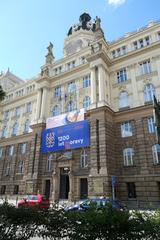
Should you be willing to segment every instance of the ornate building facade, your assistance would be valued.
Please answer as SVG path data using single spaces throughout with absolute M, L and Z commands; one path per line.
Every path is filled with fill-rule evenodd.
M 86 13 L 80 16 L 79 23 L 74 25 L 69 29 L 68 34 L 64 42 L 64 57 L 56 62 L 53 52 L 53 46 L 51 42 L 47 49 L 46 62 L 41 68 L 41 73 L 35 78 L 24 82 L 8 71 L 0 75 L 0 83 L 7 94 L 6 99 L 0 103 L 1 134 L 0 145 L 0 195 L 14 195 L 40 192 L 49 195 L 52 200 L 66 199 L 77 200 L 89 196 L 112 196 L 112 176 L 116 176 L 116 197 L 128 203 L 142 205 L 150 203 L 157 205 L 160 201 L 160 147 L 157 143 L 156 132 L 153 109 L 153 96 L 160 97 L 160 22 L 151 22 L 146 26 L 134 32 L 128 33 L 122 38 L 110 43 L 105 40 L 99 17 L 94 20 Z M 43 153 L 41 147 L 41 135 L 46 126 L 46 119 L 57 115 L 85 108 L 85 119 L 89 122 L 90 130 L 90 147 L 46 153 Z

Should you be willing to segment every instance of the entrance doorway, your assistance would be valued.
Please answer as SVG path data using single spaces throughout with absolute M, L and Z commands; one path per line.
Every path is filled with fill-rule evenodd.
M 88 182 L 87 178 L 81 178 L 80 181 L 80 199 L 84 199 L 88 197 Z
M 45 183 L 45 194 L 47 197 L 48 199 L 50 196 L 50 180 L 46 180 Z
M 69 177 L 68 172 L 69 174 L 69 168 L 61 168 L 60 171 L 60 193 L 59 198 L 62 199 L 68 199 L 69 189 Z

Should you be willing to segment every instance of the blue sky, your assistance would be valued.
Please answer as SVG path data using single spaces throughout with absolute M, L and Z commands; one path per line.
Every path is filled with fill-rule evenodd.
M 0 48 L 0 71 L 6 71 L 8 66 L 12 72 L 23 79 L 28 79 L 34 76 L 40 72 L 40 67 L 44 64 L 45 56 L 47 52 L 46 48 L 50 40 L 54 45 L 54 54 L 56 59 L 63 57 L 63 47 L 64 39 L 70 27 L 79 20 L 79 16 L 84 12 L 89 13 L 94 18 L 98 15 L 101 19 L 101 24 L 107 40 L 111 41 L 123 35 L 127 32 L 135 30 L 147 24 L 151 20 L 160 20 L 160 0 L 67 0 L 4 0 L 0 0 Z

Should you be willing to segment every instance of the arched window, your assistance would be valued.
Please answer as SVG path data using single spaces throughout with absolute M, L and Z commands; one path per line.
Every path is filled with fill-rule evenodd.
M 134 149 L 132 148 L 125 148 L 123 151 L 124 166 L 130 166 L 134 165 Z
M 151 84 L 147 84 L 144 89 L 144 101 L 147 102 L 153 101 L 153 97 L 155 94 L 155 89 L 153 85 Z
M 76 110 L 76 107 L 74 102 L 72 101 L 70 101 L 67 106 L 67 112 L 70 112 Z
M 86 108 L 90 106 L 90 97 L 89 96 L 85 96 L 83 100 L 83 107 Z
M 120 93 L 119 98 L 119 108 L 122 108 L 130 106 L 129 105 L 129 100 L 128 93 L 125 91 L 124 91 Z
M 28 118 L 25 122 L 24 129 L 24 133 L 28 133 L 29 131 L 30 122 Z
M 60 112 L 60 107 L 57 105 L 56 104 L 53 108 L 52 115 L 53 113 L 53 117 L 54 116 L 60 115 L 61 111 Z
M 16 122 L 13 126 L 12 133 L 13 135 L 17 135 L 18 131 L 19 124 Z
M 154 164 L 160 164 L 160 145 L 158 144 L 156 144 L 152 146 L 152 148 L 153 160 Z

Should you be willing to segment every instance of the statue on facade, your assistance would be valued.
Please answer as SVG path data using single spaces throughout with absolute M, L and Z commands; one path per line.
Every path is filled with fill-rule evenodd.
M 101 27 L 100 22 L 101 24 L 101 20 L 97 15 L 96 17 L 95 23 L 96 25 L 96 30 L 100 29 Z
M 50 42 L 48 47 L 47 48 L 48 52 L 46 56 L 46 64 L 52 64 L 54 60 L 53 49 L 52 51 L 53 47 L 53 44 Z

